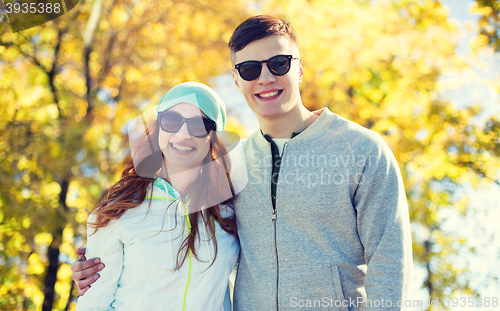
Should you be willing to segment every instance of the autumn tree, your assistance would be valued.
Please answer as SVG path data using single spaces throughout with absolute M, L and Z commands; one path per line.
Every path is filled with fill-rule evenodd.
M 5 310 L 60 310 L 69 308 L 72 300 L 69 264 L 75 256 L 75 242 L 86 236 L 85 224 L 88 214 L 105 188 L 115 181 L 127 149 L 127 140 L 122 128 L 126 122 L 156 102 L 169 88 L 183 81 L 194 80 L 208 83 L 209 78 L 227 70 L 227 42 L 234 24 L 241 19 L 239 1 L 221 1 L 216 7 L 207 1 L 167 1 L 157 2 L 112 0 L 84 2 L 62 17 L 46 24 L 13 34 L 5 18 L 0 25 L 0 65 L 2 78 L 0 84 L 0 142 L 1 146 L 0 183 L 0 309 Z
M 480 40 L 487 44 L 497 52 L 500 52 L 500 2 L 496 0 L 476 0 L 472 12 L 480 14 L 480 18 L 478 23 L 479 29 L 479 36 Z
M 498 116 L 492 116 L 485 122 L 484 126 L 477 126 L 469 125 L 467 129 L 470 137 L 467 143 L 465 143 L 459 148 L 460 154 L 457 158 L 457 162 L 469 167 L 483 177 L 499 185 L 500 185 L 499 177 L 494 172 L 494 166 L 490 167 L 492 159 L 499 156 L 500 152 L 500 143 L 499 139 L 500 127 L 500 121 Z M 471 8 L 472 13 L 479 14 L 478 27 L 478 37 L 472 45 L 476 56 L 480 53 L 486 50 L 491 49 L 498 54 L 500 51 L 500 2 L 495 0 L 476 0 Z M 500 85 L 497 80 L 498 91 L 500 94 Z M 464 142 L 468 140 L 464 139 Z
M 85 220 L 104 189 L 116 180 L 128 147 L 123 127 L 126 122 L 154 104 L 171 87 L 188 79 L 207 83 L 211 78 L 227 71 L 230 65 L 227 43 L 234 28 L 248 16 L 261 13 L 271 14 L 290 21 L 298 33 L 305 74 L 301 91 L 304 104 L 311 109 L 329 107 L 332 111 L 380 133 L 394 152 L 401 168 L 407 191 L 414 238 L 413 245 L 415 264 L 427 273 L 425 283 L 419 285 L 427 289 L 431 298 L 442 298 L 459 292 L 474 293 L 466 267 L 458 269 L 452 265 L 457 253 L 472 251 L 466 237 L 448 231 L 442 225 L 451 212 L 465 218 L 468 211 L 467 197 L 460 195 L 463 184 L 479 185 L 498 181 L 499 157 L 499 119 L 492 118 L 483 126 L 473 125 L 471 119 L 480 112 L 478 107 L 459 110 L 439 97 L 438 78 L 448 68 L 465 68 L 466 63 L 455 55 L 453 37 L 457 31 L 447 18 L 447 13 L 438 1 L 426 0 L 373 1 L 363 0 L 228 1 L 176 0 L 151 2 L 134 0 L 85 1 L 59 19 L 19 33 L 12 33 L 5 19 L 0 24 L 0 307 L 4 310 L 59 310 L 70 308 L 72 303 L 69 263 L 73 260 L 75 245 L 85 240 Z

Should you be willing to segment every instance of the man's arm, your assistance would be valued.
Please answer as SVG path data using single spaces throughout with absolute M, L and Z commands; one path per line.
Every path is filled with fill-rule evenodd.
M 105 267 L 103 263 L 101 263 L 100 258 L 94 258 L 86 260 L 84 247 L 77 248 L 78 259 L 73 263 L 71 267 L 72 273 L 72 277 L 77 287 L 79 296 L 83 296 L 93 283 L 99 278 L 99 274 L 97 272 L 101 271 Z
M 106 262 L 106 269 L 99 271 L 99 276 L 94 284 L 93 282 L 96 278 L 92 276 L 93 272 L 84 270 L 92 270 L 95 268 L 99 269 L 102 263 L 97 264 L 97 267 L 88 267 L 95 266 L 95 258 L 91 259 L 89 264 L 84 265 L 85 261 L 81 261 L 83 270 L 79 269 L 81 283 L 79 288 L 90 286 L 89 283 L 92 284 L 90 290 L 87 288 L 84 295 L 79 297 L 76 309 L 78 311 L 103 310 L 111 310 L 115 297 L 124 263 L 124 246 L 121 240 L 121 222 L 114 222 L 100 228 L 96 231 L 87 225 L 87 247 L 86 252 L 89 257 L 99 257 L 99 259 Z M 89 217 L 88 223 L 95 223 L 95 217 L 92 213 Z M 88 276 L 85 280 L 81 280 L 86 275 Z
M 357 212 L 358 232 L 365 251 L 365 260 L 367 264 L 367 271 L 364 284 L 368 300 L 391 300 L 393 309 L 397 309 L 396 301 L 408 299 L 411 279 L 412 279 L 412 257 L 410 227 L 406 197 L 401 174 L 397 162 L 387 144 L 379 136 L 374 139 L 378 143 L 372 146 L 367 153 L 368 157 L 362 170 L 362 176 L 354 197 L 354 201 Z

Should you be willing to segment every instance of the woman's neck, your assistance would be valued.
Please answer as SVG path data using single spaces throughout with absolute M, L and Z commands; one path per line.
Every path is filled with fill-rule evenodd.
M 201 167 L 197 167 L 189 169 L 184 169 L 176 170 L 174 169 L 166 170 L 162 166 L 161 174 L 160 176 L 169 182 L 173 187 L 175 189 L 182 195 L 180 196 L 186 196 L 189 186 L 190 185 L 199 178 L 200 171 Z M 167 172 L 167 174 L 164 173 Z

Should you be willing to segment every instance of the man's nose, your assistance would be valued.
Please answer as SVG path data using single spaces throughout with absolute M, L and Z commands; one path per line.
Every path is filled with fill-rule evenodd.
M 257 82 L 262 83 L 268 83 L 273 82 L 277 79 L 276 78 L 270 71 L 267 65 L 267 63 L 263 63 L 261 64 L 262 66 L 261 73 L 258 79 L 259 81 Z

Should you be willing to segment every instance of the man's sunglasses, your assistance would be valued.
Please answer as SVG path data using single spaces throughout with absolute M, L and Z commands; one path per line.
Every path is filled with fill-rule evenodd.
M 237 69 L 241 78 L 247 81 L 252 81 L 256 79 L 261 75 L 262 67 L 262 63 L 266 63 L 269 70 L 273 75 L 280 76 L 284 75 L 289 72 L 291 65 L 291 60 L 298 59 L 300 58 L 295 58 L 291 55 L 277 55 L 272 57 L 267 60 L 259 61 L 252 60 L 243 62 L 236 64 L 234 68 Z
M 180 130 L 184 123 L 186 123 L 188 132 L 191 136 L 199 138 L 203 138 L 207 136 L 214 127 L 215 127 L 216 123 L 208 118 L 202 117 L 184 118 L 176 112 L 163 112 L 158 115 L 158 121 L 161 129 L 166 132 L 171 133 L 176 133 Z

